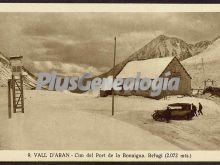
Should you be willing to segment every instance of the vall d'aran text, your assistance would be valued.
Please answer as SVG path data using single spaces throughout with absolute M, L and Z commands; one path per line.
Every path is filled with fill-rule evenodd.
M 192 157 L 191 153 L 184 152 L 184 153 L 167 152 L 159 153 L 152 152 L 136 153 L 117 152 L 109 152 L 105 153 L 99 152 L 89 152 L 85 153 L 73 152 L 53 152 L 45 153 L 47 152 L 43 152 L 39 153 L 28 153 L 28 157 L 31 158 L 73 158 L 85 159 L 88 158 L 97 158 L 110 159 L 108 158 L 121 159 L 143 159 L 147 160 L 154 159 L 174 159 L 178 158 L 183 159 L 191 159 Z

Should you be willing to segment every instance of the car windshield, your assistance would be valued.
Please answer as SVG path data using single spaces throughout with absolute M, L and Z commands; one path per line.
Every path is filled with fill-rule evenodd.
M 169 106 L 170 109 L 183 109 L 183 107 L 181 106 Z

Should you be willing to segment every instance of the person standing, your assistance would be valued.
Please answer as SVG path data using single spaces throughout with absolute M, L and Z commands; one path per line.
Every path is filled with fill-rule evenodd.
M 202 108 L 203 110 L 203 107 L 199 101 L 199 108 L 198 112 L 199 116 L 201 113 L 203 116 Z
M 167 122 L 168 124 L 171 118 L 171 110 L 169 106 L 167 106 L 167 108 L 164 113 L 164 116 Z
M 196 106 L 192 103 L 192 112 L 193 112 L 196 117 L 197 115 L 197 110 Z

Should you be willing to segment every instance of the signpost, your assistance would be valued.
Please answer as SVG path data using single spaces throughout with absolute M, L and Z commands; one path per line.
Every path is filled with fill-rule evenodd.
M 12 69 L 12 79 L 9 79 L 8 82 L 8 115 L 10 119 L 11 117 L 11 90 L 12 88 L 12 93 L 13 109 L 13 113 L 17 113 L 18 111 L 16 110 L 21 109 L 20 113 L 21 112 L 24 113 L 24 99 L 23 82 L 23 77 L 22 70 L 23 64 L 22 60 L 23 58 L 22 56 L 18 56 L 16 57 L 10 57 L 10 61 Z
M 11 117 L 11 79 L 9 79 L 8 82 L 8 116 L 10 120 Z

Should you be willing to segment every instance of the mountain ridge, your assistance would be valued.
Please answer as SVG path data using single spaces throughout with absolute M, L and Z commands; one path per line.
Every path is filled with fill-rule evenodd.
M 214 84 L 211 85 L 215 86 L 219 86 L 220 82 L 220 72 L 219 68 L 220 62 L 220 53 L 219 55 L 220 47 L 220 37 L 217 39 L 213 40 L 214 42 L 205 50 L 199 54 L 184 60 L 182 62 L 183 65 L 192 77 L 193 77 L 192 82 L 192 87 L 195 88 L 204 88 L 204 81 L 208 79 L 213 80 L 214 80 Z
M 212 40 L 211 41 L 207 40 L 197 42 L 193 44 L 188 43 L 185 41 L 176 37 L 171 37 L 163 35 L 159 35 L 159 36 L 155 38 L 146 44 L 141 48 L 133 53 L 127 58 L 121 62 L 117 64 L 114 68 L 112 68 L 108 71 L 98 76 L 101 77 L 107 77 L 111 75 L 115 76 L 120 73 L 120 72 L 128 62 L 133 61 L 143 60 L 155 58 L 159 58 L 175 56 L 181 61 L 197 55 L 204 51 L 205 50 L 216 41 L 220 38 L 220 36 L 218 36 Z M 1 52 L 0 53 L 0 86 L 7 86 L 7 79 L 11 78 L 11 74 L 9 58 L 6 56 Z M 36 84 L 36 79 L 35 75 L 30 72 L 29 70 L 24 67 L 23 66 L 23 71 L 27 73 L 27 78 L 26 83 L 30 88 L 34 88 Z
M 155 38 L 138 50 L 130 55 L 129 57 L 116 65 L 116 66 L 105 73 L 104 73 L 98 76 L 102 77 L 106 77 L 112 75 L 116 76 L 123 68 L 128 62 L 133 61 L 144 60 L 154 58 L 159 58 L 171 56 L 175 56 L 181 61 L 196 55 L 202 52 L 203 51 L 216 40 L 217 36 L 214 40 L 210 41 L 206 40 L 204 41 L 200 41 L 193 44 L 190 44 L 183 40 L 176 37 L 170 37 L 163 35 L 159 35 L 159 36 Z

